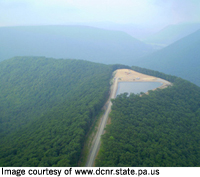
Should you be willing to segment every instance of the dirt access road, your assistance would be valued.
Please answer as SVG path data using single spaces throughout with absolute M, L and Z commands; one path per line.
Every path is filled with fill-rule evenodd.
M 112 107 L 111 99 L 115 98 L 117 89 L 118 87 L 118 82 L 122 81 L 139 82 L 161 82 L 163 85 L 159 88 L 164 88 L 170 85 L 171 85 L 171 83 L 165 80 L 151 76 L 150 76 L 136 72 L 132 70 L 126 69 L 119 69 L 114 72 L 115 75 L 113 79 L 113 84 L 111 87 L 111 93 L 109 98 L 106 104 L 106 109 L 104 115 L 102 116 L 100 124 L 91 148 L 89 155 L 87 160 L 86 167 L 92 167 L 94 164 L 95 159 L 100 147 L 100 140 L 101 136 L 104 132 L 104 130 L 105 126 L 106 126 L 110 111 L 111 111 L 111 105 Z
M 114 81 L 114 83 L 112 87 L 111 88 L 111 94 L 108 101 L 106 105 L 106 109 L 104 114 L 101 119 L 100 125 L 99 125 L 97 133 L 95 137 L 95 140 L 91 148 L 86 165 L 86 167 L 92 167 L 94 163 L 96 156 L 100 147 L 100 139 L 102 134 L 103 134 L 105 126 L 106 126 L 109 114 L 111 110 L 112 102 L 111 104 L 111 99 L 115 98 L 115 96 L 117 88 L 118 79 L 115 78 Z

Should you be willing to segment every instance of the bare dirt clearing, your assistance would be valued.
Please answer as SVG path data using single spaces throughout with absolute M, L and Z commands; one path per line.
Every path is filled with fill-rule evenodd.
M 158 88 L 164 88 L 170 85 L 172 85 L 171 83 L 163 79 L 158 78 L 156 77 L 143 74 L 129 69 L 119 69 L 115 71 L 115 77 L 118 81 L 119 82 L 125 81 L 128 82 L 161 82 L 162 84 L 163 85 Z

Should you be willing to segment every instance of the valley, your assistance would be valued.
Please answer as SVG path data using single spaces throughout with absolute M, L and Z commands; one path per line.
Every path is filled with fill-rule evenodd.
M 151 157 L 152 162 L 147 161 L 141 162 L 138 155 L 137 161 L 130 164 L 121 161 L 119 157 L 123 150 L 118 150 L 118 160 L 114 162 L 112 158 L 108 159 L 108 163 L 104 163 L 108 157 L 103 156 L 103 152 L 110 153 L 108 143 L 115 143 L 116 136 L 109 132 L 117 124 L 123 125 L 123 117 L 127 118 L 129 128 L 128 137 L 135 125 L 127 117 L 138 119 L 136 128 L 143 126 L 147 129 L 151 129 L 149 121 L 145 126 L 146 119 L 151 120 L 151 117 L 160 117 L 155 124 L 161 120 L 164 124 L 171 126 L 173 116 L 173 123 L 178 125 L 181 132 L 186 125 L 189 119 L 194 118 L 195 126 L 198 125 L 199 107 L 198 101 L 199 95 L 198 87 L 187 81 L 177 77 L 181 77 L 199 85 L 199 37 L 200 31 L 192 32 L 190 27 L 181 35 L 191 34 L 180 39 L 171 36 L 176 42 L 156 51 L 149 45 L 133 37 L 122 31 L 108 30 L 93 27 L 73 25 L 69 26 L 42 26 L 0 27 L 1 45 L 0 52 L 0 116 L 0 139 L 2 143 L 0 147 L 0 166 L 77 166 L 85 164 L 86 158 L 82 161 L 81 156 L 87 135 L 95 121 L 97 116 L 101 114 L 104 106 L 105 111 L 101 118 L 94 140 L 85 166 L 117 166 L 118 161 L 120 165 L 144 165 L 151 166 L 155 164 L 163 166 L 197 165 L 197 159 L 190 159 L 192 163 L 188 163 L 188 157 L 179 155 L 182 146 L 187 147 L 182 140 L 183 145 L 178 146 L 178 150 L 171 159 L 176 156 L 187 159 L 184 165 L 179 159 L 178 164 L 165 161 L 161 162 L 163 155 Z M 149 133 L 140 132 L 138 128 L 135 136 L 143 136 L 137 142 L 146 146 L 146 137 Z M 133 142 L 128 145 L 130 154 L 123 157 L 135 154 L 134 150 L 147 151 L 139 147 L 135 147 Z M 198 142 L 194 134 L 199 129 L 197 127 L 187 135 L 193 135 L 191 142 Z M 163 125 L 158 131 L 164 130 L 162 137 L 167 137 L 165 132 L 171 131 Z M 190 98 L 177 95 L 182 88 L 183 95 L 189 94 Z M 163 141 L 161 136 L 154 140 L 162 145 Z M 157 100 L 154 109 L 147 107 Z M 171 153 L 170 149 L 176 146 L 168 147 L 167 155 Z M 119 141 L 127 141 L 125 136 L 119 135 L 123 137 Z M 47 56 L 57 58 L 37 57 L 38 55 Z M 163 108 L 156 108 L 158 102 Z M 138 94 L 143 94 L 142 98 L 138 98 Z M 195 150 L 191 152 L 199 157 Z M 135 90 L 136 86 L 144 89 Z M 180 117 L 184 117 L 183 121 L 179 122 Z M 118 92 L 124 83 L 123 90 Z M 144 158 L 144 154 L 136 153 Z M 190 102 L 191 108 L 187 102 L 187 98 Z M 156 137 L 152 135 L 149 141 Z M 111 87 L 109 82 L 112 76 Z M 177 36 L 176 29 L 173 34 Z M 138 113 L 138 118 L 133 116 Z M 133 136 L 130 141 L 135 141 Z M 149 85 L 157 85 L 150 88 Z M 168 97 L 164 101 L 162 97 Z M 175 106 L 171 109 L 171 103 Z M 114 132 L 122 128 L 118 127 Z M 86 60 L 73 59 L 80 58 Z M 169 105 L 166 109 L 164 105 Z M 136 110 L 132 110 L 135 105 Z M 172 109 L 173 114 L 169 113 Z M 38 150 L 34 149 L 37 145 Z M 179 100 L 177 103 L 175 97 Z M 140 106 L 140 102 L 144 101 Z
M 159 71 L 168 74 L 177 76 L 190 81 L 200 86 L 200 82 L 199 78 L 200 72 L 200 55 L 199 51 L 200 41 L 200 30 L 198 30 L 193 33 L 189 35 L 182 38 L 166 47 L 159 50 L 147 56 L 140 58 L 137 63 L 137 66 L 150 69 Z
M 75 25 L 67 25 L 27 26 L 4 27 L 0 27 L 0 61 L 2 61 L 17 56 L 41 56 L 52 57 L 58 59 L 78 59 L 107 64 L 122 64 L 130 66 L 137 66 L 154 70 L 177 76 L 188 80 L 200 86 L 198 77 L 200 69 L 199 68 L 199 39 L 200 33 L 199 29 L 200 25 L 199 23 L 189 24 L 172 25 L 163 29 L 159 33 L 152 36 L 145 40 L 140 40 L 123 31 L 116 30 L 114 29 L 110 30 L 98 27 Z M 169 38 L 171 42 L 166 42 Z M 158 46 L 157 50 L 154 46 Z
M 6 27 L 0 27 L 0 39 L 1 37 L 0 46 L 0 61 L 11 58 L 17 56 L 40 56 L 51 57 L 59 59 L 63 58 L 74 59 L 80 59 L 99 63 L 110 64 L 130 64 L 139 57 L 144 56 L 153 52 L 154 51 L 150 45 L 146 44 L 141 41 L 122 31 L 112 30 L 107 30 L 93 27 L 76 25 L 50 25 L 48 26 L 28 26 Z
M 16 174 L 18 168 L 27 167 L 39 172 L 36 168 L 41 167 L 45 169 L 65 167 L 66 174 L 59 173 L 60 176 L 74 173 L 86 175 L 109 175 L 113 171 L 113 175 L 127 175 L 125 168 L 134 168 L 134 175 L 147 175 L 174 176 L 176 170 L 180 176 L 185 176 L 185 170 L 180 169 L 167 170 L 159 167 L 200 167 L 200 33 L 200 1 L 195 0 L 191 1 L 137 0 L 81 1 L 59 0 L 39 1 L 29 0 L 0 0 L 0 146 L 0 167 L 2 167 L 2 174 Z M 187 168 L 186 172 L 192 176 L 196 175 L 191 168 Z M 108 167 L 118 167 L 116 171 Z M 14 168 L 6 171 L 7 167 Z

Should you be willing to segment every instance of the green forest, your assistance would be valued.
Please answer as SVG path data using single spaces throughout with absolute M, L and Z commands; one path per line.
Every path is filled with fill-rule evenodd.
M 108 98 L 110 89 L 110 83 L 113 71 L 117 69 L 130 67 L 122 65 L 108 65 L 73 59 L 57 59 L 41 57 L 17 57 L 0 62 L 0 69 L 0 150 L 0 166 L 32 167 L 38 167 L 57 166 L 61 167 L 68 166 L 78 166 L 86 136 Z M 165 79 L 173 83 L 173 86 L 163 89 L 158 89 L 155 91 L 150 91 L 148 95 L 141 93 L 143 95 L 135 94 L 129 95 L 125 93 L 112 100 L 113 106 L 110 114 L 111 120 L 111 124 L 107 125 L 106 132 L 102 137 L 101 148 L 96 162 L 96 166 L 186 166 L 200 166 L 200 100 L 200 87 L 180 78 L 155 71 L 137 67 L 131 67 L 135 71 Z
M 111 120 L 111 124 L 106 126 L 106 133 L 102 137 L 101 148 L 96 162 L 96 166 L 113 166 L 117 167 L 129 166 L 140 167 L 144 166 L 148 167 L 152 166 L 156 167 L 183 167 L 200 166 L 200 88 L 186 80 L 147 69 L 137 67 L 133 67 L 134 70 L 142 73 L 151 75 L 166 79 L 173 83 L 173 86 L 163 89 L 158 89 L 155 91 L 149 91 L 149 95 L 142 93 L 142 97 L 138 94 L 131 94 L 130 96 L 126 93 L 120 95 L 115 99 L 112 100 L 112 110 L 110 114 Z
M 107 65 L 94 63 L 86 61 L 70 59 L 56 59 L 41 57 L 16 57 L 4 61 L 0 63 L 0 124 L 0 166 L 78 166 L 78 163 L 83 145 L 85 136 L 94 121 L 96 116 L 100 111 L 108 97 L 110 85 L 109 83 L 113 71 L 121 65 Z

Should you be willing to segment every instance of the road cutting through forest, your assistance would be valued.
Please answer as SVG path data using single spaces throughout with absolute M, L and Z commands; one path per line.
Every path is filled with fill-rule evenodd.
M 171 83 L 165 80 L 155 77 L 139 73 L 135 71 L 128 69 L 118 69 L 112 74 L 114 74 L 113 83 L 111 87 L 110 97 L 109 98 L 106 104 L 106 109 L 104 114 L 101 118 L 100 125 L 99 123 L 98 130 L 95 137 L 87 159 L 86 166 L 86 167 L 90 167 L 94 166 L 95 159 L 99 150 L 100 146 L 100 142 L 101 136 L 104 132 L 104 130 L 105 126 L 106 126 L 110 111 L 111 111 L 111 105 L 112 107 L 111 99 L 115 98 L 118 86 L 118 82 L 124 81 L 129 82 L 160 82 L 163 84 L 158 88 L 164 88 L 170 85 L 171 85 Z

